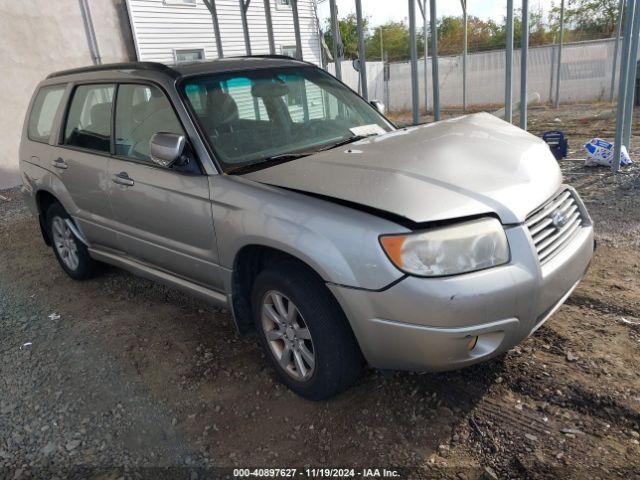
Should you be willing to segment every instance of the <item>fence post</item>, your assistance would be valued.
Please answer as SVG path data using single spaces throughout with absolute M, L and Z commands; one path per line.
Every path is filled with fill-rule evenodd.
M 296 46 L 296 60 L 303 60 L 303 56 L 301 38 L 299 21 L 298 6 L 297 0 L 291 0 L 292 13 L 294 26 L 294 30 Z
M 615 45 L 614 52 L 612 69 L 610 89 L 610 102 L 613 102 L 614 96 L 616 74 L 618 66 L 617 67 L 619 52 L 619 46 L 622 27 L 622 23 L 624 10 L 624 0 L 619 0 L 619 11 L 617 24 Z
M 527 75 L 529 32 L 528 0 L 522 0 L 522 18 L 521 23 L 522 27 L 521 38 L 521 67 L 520 108 L 520 128 L 527 130 Z M 559 82 L 555 85 L 559 86 Z
M 419 123 L 419 102 L 417 62 L 416 28 L 415 1 L 417 0 L 408 0 L 409 24 L 410 58 L 411 56 L 411 79 L 412 101 L 412 112 L 413 124 L 415 125 Z
M 341 38 L 338 19 L 337 13 L 336 0 L 329 0 L 330 4 L 330 11 L 332 27 L 333 45 L 333 50 L 335 65 L 335 74 L 338 79 L 342 80 L 341 70 L 342 54 Z
M 463 89 L 463 112 L 466 112 L 467 106 L 467 71 L 468 49 L 468 40 L 467 36 L 468 32 L 467 4 L 466 0 L 461 0 L 461 3 L 463 11 Z
M 389 112 L 391 108 L 390 103 L 390 90 L 389 86 L 390 76 L 390 68 L 388 56 L 388 52 L 384 52 L 383 74 L 384 88 L 385 106 Z
M 513 0 L 507 0 L 506 37 L 505 62 L 505 115 L 504 119 L 510 123 L 512 122 L 512 109 L 513 97 L 512 77 L 513 65 L 513 43 L 514 39 L 513 30 Z
M 424 49 L 424 73 L 423 71 L 424 79 L 424 101 L 425 115 L 427 114 L 428 108 L 428 96 L 429 91 L 428 86 L 428 34 L 427 11 L 427 0 L 423 0 L 422 10 L 423 20 Z
M 561 0 L 560 20 L 559 41 L 559 45 L 557 58 L 556 73 L 556 81 L 555 102 L 554 104 L 555 108 L 558 108 L 560 103 L 560 94 L 561 72 L 562 53 L 563 45 L 564 23 L 564 18 L 565 0 Z
M 241 17 L 245 47 L 246 55 L 252 55 L 250 40 L 250 35 L 249 33 L 246 12 L 250 4 L 250 0 L 239 0 L 240 3 Z
M 627 91 L 625 99 L 626 103 L 625 108 L 625 121 L 623 124 L 623 144 L 630 150 L 631 132 L 633 117 L 636 77 L 637 75 L 637 66 L 638 50 L 640 31 L 640 0 L 637 0 L 634 11 L 634 18 L 631 37 L 631 41 L 629 55 L 629 64 L 627 74 Z
M 224 57 L 221 37 L 217 13 L 216 4 L 216 0 L 203 0 L 211 15 L 214 29 L 214 33 L 216 44 L 218 58 L 222 58 Z
M 356 0 L 357 34 L 358 32 L 358 47 L 359 55 L 360 75 L 362 91 L 362 96 L 368 101 L 368 95 L 367 74 L 366 70 L 365 47 L 364 35 L 362 17 L 362 9 L 361 0 Z
M 627 73 L 629 65 L 629 55 L 636 0 L 627 0 L 627 10 L 625 25 L 624 37 L 620 65 L 620 70 L 616 119 L 616 126 L 614 146 L 614 156 L 612 160 L 611 167 L 613 172 L 618 172 L 620 168 L 620 156 L 623 137 L 627 88 Z
M 427 114 L 428 108 L 428 74 L 427 70 L 428 62 L 428 38 L 427 15 L 427 0 L 417 0 L 420 10 L 423 21 L 424 50 L 424 69 L 423 73 L 424 87 L 424 103 L 425 115 Z
M 551 51 L 550 68 L 550 75 L 549 94 L 549 98 L 548 100 L 551 105 L 554 101 L 554 78 L 556 63 L 556 49 L 554 44 L 550 46 Z
M 273 28 L 272 21 L 270 4 L 270 0 L 264 0 L 265 19 L 267 28 L 268 39 L 269 45 L 269 50 L 271 55 L 275 55 L 276 53 L 274 38 Z
M 433 106 L 434 120 L 439 122 L 440 118 L 439 80 L 438 66 L 437 27 L 437 11 L 436 0 L 430 0 L 430 20 L 432 44 L 432 77 L 433 99 Z

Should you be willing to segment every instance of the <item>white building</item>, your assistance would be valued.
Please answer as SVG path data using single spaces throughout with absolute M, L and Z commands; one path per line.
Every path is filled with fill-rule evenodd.
M 156 61 L 166 63 L 198 59 L 214 59 L 218 57 L 212 17 L 203 0 L 126 0 L 137 56 L 140 61 Z M 242 24 L 240 0 L 215 0 L 224 57 L 246 55 Z M 303 59 L 317 64 L 321 64 L 321 48 L 315 0 L 298 0 L 298 9 Z M 291 0 L 270 0 L 276 54 L 294 55 L 296 47 Z M 252 54 L 269 54 L 267 27 L 263 0 L 251 0 L 246 13 Z
M 18 168 L 18 149 L 23 121 L 30 98 L 38 82 L 54 71 L 89 65 L 93 62 L 109 63 L 137 60 L 170 63 L 181 60 L 218 58 L 211 14 L 202 0 L 32 0 L 26 1 L 0 0 L 0 31 L 2 35 L 0 48 L 0 100 L 3 110 L 0 123 L 0 189 L 20 184 Z M 245 55 L 245 48 L 239 0 L 216 0 L 224 56 Z M 290 0 L 269 0 L 276 48 L 276 53 L 292 55 L 295 51 L 295 37 Z M 298 6 L 303 59 L 320 64 L 320 45 L 315 0 L 298 0 Z M 247 16 L 253 55 L 269 52 L 263 0 L 250 0 Z

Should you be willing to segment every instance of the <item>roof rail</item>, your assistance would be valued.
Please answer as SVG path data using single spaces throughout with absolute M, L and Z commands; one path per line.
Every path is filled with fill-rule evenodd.
M 127 62 L 123 63 L 114 63 L 83 67 L 59 71 L 49 74 L 46 79 L 76 74 L 101 71 L 118 70 L 149 70 L 163 72 L 175 77 L 180 74 L 170 67 L 164 64 L 156 62 Z
M 236 57 L 230 57 L 233 58 L 265 58 L 284 59 L 294 61 L 299 61 L 304 62 L 288 55 L 278 54 L 254 54 L 250 55 L 244 55 Z

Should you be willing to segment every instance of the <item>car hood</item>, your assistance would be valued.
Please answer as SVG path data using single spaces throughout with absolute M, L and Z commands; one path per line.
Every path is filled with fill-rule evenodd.
M 479 113 L 430 124 L 402 129 L 244 175 L 248 179 L 262 183 L 333 198 L 388 212 L 417 223 L 457 218 L 487 213 L 496 213 L 504 224 L 523 222 L 527 215 L 557 191 L 561 183 L 561 172 L 547 145 L 540 139 L 490 114 Z

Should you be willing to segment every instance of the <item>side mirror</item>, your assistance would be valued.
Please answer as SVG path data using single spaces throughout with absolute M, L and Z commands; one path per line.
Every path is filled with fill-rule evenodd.
M 384 115 L 386 110 L 384 103 L 378 100 L 374 100 L 370 101 L 370 103 L 378 112 Z
M 176 161 L 180 159 L 184 149 L 186 141 L 185 136 L 179 134 L 159 132 L 152 136 L 150 142 L 150 157 L 153 162 L 163 167 L 168 168 L 172 166 Z

